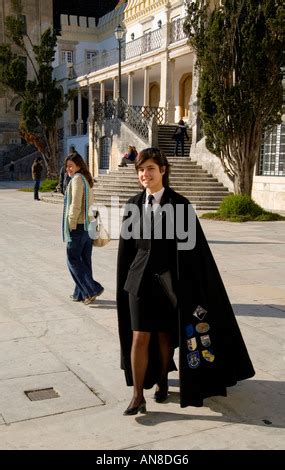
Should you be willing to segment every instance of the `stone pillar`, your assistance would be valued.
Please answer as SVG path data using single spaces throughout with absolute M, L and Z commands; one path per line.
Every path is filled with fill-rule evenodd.
M 118 78 L 117 76 L 113 78 L 113 99 L 115 102 L 118 98 Z
M 160 95 L 160 107 L 164 107 L 166 110 L 165 122 L 172 123 L 175 121 L 175 108 L 174 95 L 175 73 L 175 60 L 173 59 L 170 60 L 166 51 L 161 62 L 161 72 Z
M 133 82 L 134 72 L 130 72 L 128 75 L 128 103 L 129 105 L 133 105 Z
M 192 92 L 190 101 L 191 117 L 191 124 L 190 124 L 192 131 L 192 141 L 190 151 L 190 153 L 192 153 L 196 147 L 198 134 L 198 124 L 199 126 L 198 117 L 198 97 L 197 97 L 199 82 L 199 75 L 198 71 L 195 66 L 196 64 L 196 57 L 195 55 L 193 59 L 192 82 Z
M 103 82 L 100 82 L 100 103 L 105 103 L 105 82 L 101 81 Z
M 88 151 L 89 161 L 89 170 L 93 177 L 94 175 L 95 177 L 94 168 L 94 131 L 93 100 L 93 90 L 92 85 L 89 84 L 88 91 L 88 143 L 89 147 Z
M 143 105 L 145 106 L 149 106 L 149 72 L 150 68 L 149 67 L 145 67 L 144 70 L 144 98 Z
M 88 90 L 88 120 L 91 121 L 89 120 L 93 119 L 93 111 L 94 113 L 93 106 L 93 90 L 92 85 L 89 85 Z
M 78 90 L 77 101 L 77 109 L 78 113 L 77 114 L 78 116 L 76 124 L 77 130 L 77 135 L 81 135 L 82 133 L 83 122 L 82 119 L 82 96 L 81 89 L 79 86 Z

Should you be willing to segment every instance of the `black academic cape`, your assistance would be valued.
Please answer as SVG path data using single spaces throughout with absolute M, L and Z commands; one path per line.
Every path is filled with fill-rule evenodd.
M 196 237 L 195 246 L 191 249 L 180 249 L 181 235 L 176 238 L 176 265 L 177 277 L 174 281 L 176 293 L 178 298 L 176 339 L 174 337 L 175 346 L 179 346 L 180 406 L 203 406 L 203 399 L 215 395 L 227 396 L 226 387 L 235 385 L 239 381 L 252 377 L 255 373 L 219 272 L 197 217 L 191 217 L 191 206 L 188 200 L 168 187 L 164 191 L 161 203 L 162 208 L 166 204 L 173 206 L 174 218 L 177 223 L 178 206 L 183 207 L 184 217 L 190 221 L 190 238 Z M 130 356 L 132 340 L 128 295 L 124 289 L 130 268 L 139 250 L 145 253 L 145 261 L 140 260 L 140 265 L 147 266 L 152 240 L 128 238 L 120 236 L 117 269 L 117 303 L 119 334 L 121 347 L 121 367 L 125 372 L 127 385 L 133 386 Z M 149 362 L 144 387 L 149 389 L 158 381 L 159 373 L 157 338 L 153 333 L 150 345 Z M 127 204 L 133 204 L 138 207 L 141 215 L 145 197 L 145 190 L 130 199 Z M 126 209 L 123 221 L 127 221 L 130 214 Z M 133 224 L 139 223 L 138 218 L 131 217 Z M 189 226 L 186 219 L 184 228 Z M 173 365 L 169 370 L 174 370 Z M 163 218 L 165 213 L 161 212 Z

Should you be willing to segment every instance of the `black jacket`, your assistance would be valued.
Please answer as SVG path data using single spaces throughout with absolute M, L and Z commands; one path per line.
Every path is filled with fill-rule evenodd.
M 175 130 L 172 137 L 173 140 L 184 140 L 184 136 L 188 141 L 189 139 L 186 127 L 183 125 L 178 125 Z
M 202 406 L 204 398 L 217 395 L 227 396 L 226 387 L 234 385 L 239 381 L 252 377 L 255 373 L 221 278 L 198 219 L 194 215 L 194 228 L 192 222 L 190 231 L 192 240 L 196 232 L 196 243 L 193 249 L 177 249 L 178 244 L 183 241 L 181 237 L 171 240 L 174 256 L 168 257 L 178 300 L 178 312 L 177 330 L 173 332 L 175 341 L 179 347 L 180 407 L 193 406 Z M 148 269 L 152 244 L 159 240 L 126 238 L 121 237 L 119 243 L 117 274 L 117 303 L 119 334 L 121 346 L 121 367 L 125 372 L 127 385 L 133 385 L 130 358 L 132 339 L 127 288 L 129 292 L 137 290 L 138 295 L 146 295 L 139 291 L 143 274 Z M 170 188 L 166 188 L 161 201 L 162 209 L 167 203 L 173 207 L 174 221 L 178 220 L 177 215 L 181 210 L 186 218 L 190 216 L 187 207 L 191 207 L 188 200 Z M 157 339 L 152 335 L 149 356 L 149 363 L 144 386 L 149 389 L 157 382 L 159 373 Z M 146 192 L 141 192 L 127 202 L 138 207 L 141 213 Z M 130 268 L 136 257 L 138 262 L 132 276 L 129 275 Z M 133 225 L 139 224 L 139 218 L 133 218 Z M 123 220 L 128 220 L 127 212 Z M 184 227 L 188 226 L 187 219 Z

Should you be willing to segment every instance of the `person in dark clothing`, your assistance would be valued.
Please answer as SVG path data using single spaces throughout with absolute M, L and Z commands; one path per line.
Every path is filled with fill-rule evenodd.
M 178 156 L 179 154 L 179 148 L 181 145 L 181 153 L 183 158 L 184 156 L 184 138 L 186 138 L 189 142 L 189 138 L 187 133 L 187 129 L 183 120 L 181 119 L 178 123 L 173 135 L 172 138 L 176 143 L 175 142 L 174 156 Z
M 147 411 L 143 391 L 156 385 L 154 399 L 161 404 L 168 398 L 168 372 L 176 369 L 173 359 L 174 348 L 179 347 L 180 406 L 203 406 L 203 398 L 219 395 L 227 396 L 226 387 L 234 385 L 239 381 L 252 377 L 255 373 L 216 264 L 194 210 L 188 200 L 169 187 L 169 162 L 157 147 L 141 150 L 136 159 L 135 165 L 139 181 L 144 190 L 130 199 L 126 204 L 119 243 L 117 267 L 117 305 L 119 334 L 121 349 L 121 367 L 124 371 L 127 385 L 133 387 L 133 397 L 123 415 L 131 415 Z
M 42 168 L 42 161 L 41 157 L 37 157 L 33 163 L 32 166 L 32 177 L 35 182 L 34 187 L 34 200 L 40 200 L 39 195 L 39 190 L 41 178 Z
M 66 170 L 66 162 L 68 158 L 69 157 L 67 157 L 64 162 L 64 164 L 61 168 L 60 170 L 59 183 L 60 192 L 63 194 L 65 194 L 66 189 L 71 179 Z
M 129 146 L 128 149 L 128 153 L 125 154 L 122 158 L 121 163 L 117 166 L 122 167 L 128 166 L 128 163 L 133 162 L 134 162 L 135 159 L 137 155 L 137 151 L 135 146 Z
M 10 180 L 13 181 L 14 181 L 14 177 L 15 165 L 13 160 L 11 160 L 9 167 L 10 176 Z
M 69 149 L 69 153 L 67 157 L 65 158 L 64 163 L 60 170 L 59 180 L 59 184 L 60 192 L 63 194 L 65 194 L 66 189 L 71 179 L 71 178 L 66 170 L 66 163 L 69 158 L 77 155 L 81 157 L 82 158 L 76 150 L 74 145 L 71 145 Z

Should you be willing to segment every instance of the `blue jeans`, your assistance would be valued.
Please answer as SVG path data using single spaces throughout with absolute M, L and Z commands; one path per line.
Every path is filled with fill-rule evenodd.
M 87 231 L 84 228 L 84 224 L 78 224 L 76 229 L 71 231 L 70 235 L 72 241 L 67 243 L 67 264 L 72 277 L 75 283 L 75 288 L 73 296 L 77 300 L 82 300 L 89 297 L 97 295 L 101 292 L 103 288 L 101 284 L 94 280 L 92 274 L 92 262 L 91 258 L 92 254 L 92 241 L 89 236 Z
M 179 154 L 179 148 L 181 145 L 181 149 L 182 157 L 184 157 L 184 139 L 176 139 L 176 143 L 174 153 L 174 157 L 175 155 L 178 156 Z

